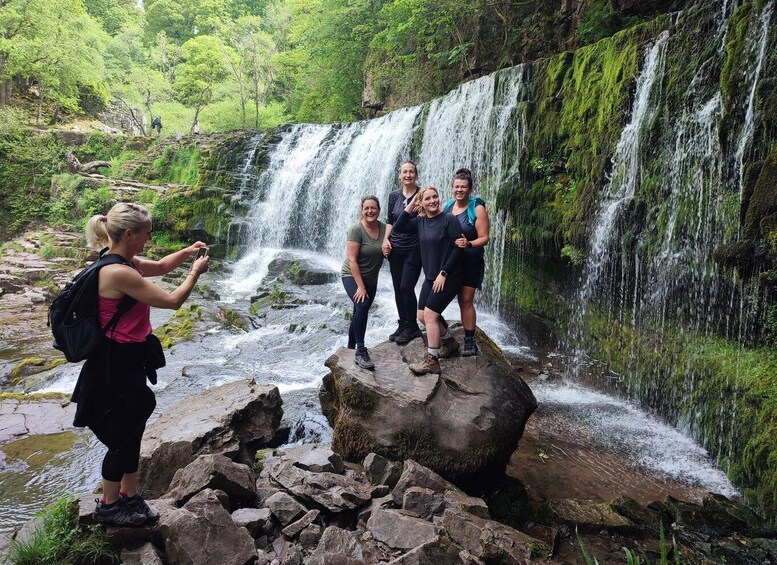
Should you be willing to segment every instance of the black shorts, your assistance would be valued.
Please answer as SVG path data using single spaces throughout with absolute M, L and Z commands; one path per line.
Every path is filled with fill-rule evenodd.
M 462 277 L 460 273 L 450 273 L 447 278 L 442 292 L 433 292 L 432 289 L 433 282 L 425 278 L 420 292 L 418 302 L 418 309 L 421 310 L 428 308 L 440 315 L 457 295 L 460 289 Z
M 482 253 L 470 253 L 464 253 L 461 262 L 463 269 L 461 286 L 464 286 L 472 288 L 481 289 L 484 278 L 485 268 L 485 261 Z

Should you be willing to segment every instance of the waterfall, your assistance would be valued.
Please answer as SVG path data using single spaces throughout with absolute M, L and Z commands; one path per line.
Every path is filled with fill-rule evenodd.
M 243 158 L 243 164 L 239 172 L 234 175 L 234 179 L 236 187 L 235 192 L 234 203 L 238 204 L 251 197 L 254 192 L 256 180 L 256 169 L 255 156 L 259 143 L 265 138 L 265 134 L 257 134 L 252 137 Z M 240 244 L 244 237 L 248 225 L 243 221 L 234 221 L 228 226 L 225 244 L 228 249 L 235 245 Z
M 346 229 L 356 221 L 360 197 L 374 193 L 385 206 L 389 192 L 398 187 L 397 170 L 400 163 L 411 155 L 414 139 L 421 137 L 416 159 L 419 169 L 419 183 L 437 185 L 443 200 L 450 198 L 450 182 L 455 170 L 463 166 L 472 169 L 476 193 L 484 198 L 491 213 L 493 239 L 487 250 L 487 278 L 482 299 L 491 306 L 498 304 L 504 242 L 501 236 L 505 215 L 496 211 L 496 193 L 522 149 L 526 130 L 524 113 L 521 104 L 526 98 L 525 70 L 519 66 L 472 81 L 429 104 L 398 110 L 375 120 L 341 125 L 295 125 L 283 132 L 279 143 L 271 153 L 269 166 L 254 181 L 253 199 L 245 221 L 250 227 L 248 251 L 237 263 L 228 286 L 232 292 L 245 294 L 253 291 L 266 274 L 267 266 L 281 247 L 315 250 L 333 258 L 344 257 Z M 505 147 L 515 148 L 508 157 Z

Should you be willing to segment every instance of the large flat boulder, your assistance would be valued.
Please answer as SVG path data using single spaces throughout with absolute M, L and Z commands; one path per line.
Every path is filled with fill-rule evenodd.
M 332 449 L 347 461 L 361 462 L 371 451 L 393 461 L 411 458 L 468 491 L 477 491 L 503 474 L 510 457 L 516 448 L 527 420 L 537 406 L 534 395 L 493 342 L 480 332 L 481 352 L 476 356 L 441 359 L 442 375 L 415 376 L 407 365 L 421 359 L 425 350 L 424 340 L 417 339 L 402 347 L 388 341 L 370 349 L 376 366 L 374 372 L 361 369 L 354 365 L 352 349 L 339 348 L 325 363 L 331 372 L 325 376 L 319 395 L 322 410 L 333 429 Z M 459 341 L 463 342 L 463 331 L 460 326 L 452 332 Z
M 141 449 L 139 479 L 149 497 L 157 497 L 166 492 L 176 471 L 186 466 L 202 454 L 220 454 L 241 463 L 252 464 L 256 449 L 271 441 L 277 432 L 283 412 L 281 398 L 277 387 L 268 385 L 258 385 L 251 378 L 226 384 L 187 398 L 168 409 L 146 429 Z

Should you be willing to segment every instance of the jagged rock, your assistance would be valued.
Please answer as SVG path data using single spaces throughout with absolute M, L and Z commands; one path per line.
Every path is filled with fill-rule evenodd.
M 431 523 L 401 510 L 389 509 L 376 509 L 370 517 L 367 523 L 367 527 L 377 541 L 384 543 L 390 547 L 396 549 L 408 550 L 435 540 L 439 529 Z
M 391 565 L 438 565 L 442 564 L 451 565 L 457 564 L 474 565 L 481 565 L 482 561 L 478 560 L 457 544 L 451 541 L 445 532 L 433 540 L 415 548 L 388 563 Z
M 224 455 L 202 455 L 184 468 L 176 471 L 165 498 L 175 499 L 179 505 L 183 504 L 198 492 L 206 488 L 221 490 L 227 494 L 231 504 L 245 505 L 254 502 L 256 498 L 256 485 L 253 471 L 246 465 L 235 463 Z
M 306 565 L 350 565 L 376 563 L 384 557 L 383 553 L 372 541 L 364 540 L 360 532 L 356 531 L 349 531 L 335 526 L 331 526 L 325 529 L 317 547 L 306 560 Z
M 731 516 L 726 515 L 722 521 L 718 521 L 718 516 L 710 509 L 667 496 L 664 503 L 678 529 L 683 533 L 689 534 L 694 538 L 700 534 L 705 537 L 720 536 L 725 536 L 729 534 L 727 522 L 731 521 Z
M 206 489 L 197 494 L 181 508 L 161 516 L 159 526 L 161 534 L 165 541 L 165 549 L 169 562 L 197 565 L 211 565 L 215 563 L 222 565 L 242 565 L 253 562 L 256 557 L 256 551 L 253 540 L 245 528 L 235 525 L 230 515 L 223 507 L 213 491 Z
M 307 549 L 312 549 L 317 546 L 322 535 L 323 529 L 318 524 L 310 524 L 300 532 L 299 540 L 303 547 Z
M 308 510 L 290 495 L 284 492 L 278 492 L 267 499 L 266 503 L 271 512 L 282 525 L 287 526 Z
M 259 537 L 262 533 L 264 525 L 271 519 L 271 511 L 267 508 L 242 508 L 233 512 L 231 515 L 233 522 L 238 526 L 246 528 L 250 535 L 254 538 Z
M 247 464 L 252 463 L 256 449 L 271 440 L 278 429 L 282 415 L 281 400 L 277 387 L 266 385 L 258 385 L 252 380 L 241 380 L 208 390 L 200 394 L 189 397 L 167 410 L 146 429 L 142 445 L 139 472 L 139 480 L 145 491 L 152 497 L 158 496 L 167 491 L 175 471 L 186 466 L 201 454 L 217 453 Z
M 386 485 L 394 489 L 401 474 L 401 470 L 399 466 L 383 457 L 374 453 L 370 453 L 364 459 L 363 464 L 366 474 L 371 483 L 375 485 Z
M 458 509 L 484 519 L 491 519 L 488 507 L 484 500 L 480 498 L 469 496 L 457 489 L 453 490 L 447 489 L 443 495 L 445 507 L 450 508 Z
M 342 458 L 327 447 L 315 444 L 304 444 L 279 451 L 284 457 L 292 462 L 294 466 L 313 472 L 324 472 L 343 473 L 344 469 Z
M 703 507 L 715 516 L 716 521 L 720 522 L 724 531 L 740 533 L 749 537 L 758 538 L 775 536 L 775 531 L 764 518 L 758 515 L 750 508 L 738 502 L 719 494 L 707 493 L 704 497 L 702 503 Z
M 305 528 L 314 522 L 321 512 L 314 509 L 309 511 L 300 519 L 290 524 L 282 530 L 282 533 L 289 538 L 293 538 Z
M 453 509 L 445 509 L 440 523 L 452 540 L 476 557 L 488 563 L 512 564 L 521 565 L 532 562 L 532 558 L 547 555 L 548 551 L 544 543 L 519 531 L 494 521 L 486 520 L 465 512 Z
M 611 532 L 628 533 L 638 531 L 638 525 L 618 513 L 606 503 L 600 503 L 588 500 L 553 499 L 545 502 L 538 511 L 545 524 L 568 524 L 573 525 L 583 532 L 598 532 L 605 529 Z
M 160 554 L 153 544 L 149 543 L 146 543 L 141 546 L 133 549 L 123 549 L 120 554 L 120 558 L 123 565 L 164 565 L 160 555 Z
M 268 276 L 275 278 L 282 276 L 291 282 L 298 285 L 322 285 L 339 280 L 339 275 L 330 269 L 312 264 L 298 257 L 292 258 L 279 257 L 271 261 L 268 267 Z
M 372 488 L 345 476 L 327 472 L 315 473 L 297 467 L 284 457 L 280 456 L 267 461 L 265 466 L 270 478 L 296 497 L 320 506 L 329 511 L 335 513 L 358 508 L 371 499 Z
M 405 492 L 408 488 L 415 487 L 421 487 L 426 488 L 438 493 L 443 493 L 447 490 L 458 490 L 456 486 L 446 480 L 435 472 L 411 459 L 407 459 L 404 463 L 402 474 L 392 492 L 393 500 L 398 507 L 402 505 Z
M 662 519 L 662 514 L 652 509 L 644 507 L 635 500 L 627 496 L 620 496 L 609 502 L 609 506 L 617 513 L 634 523 L 642 526 L 655 534 L 659 534 L 662 524 L 666 532 L 668 528 L 668 523 Z
M 481 489 L 503 475 L 510 457 L 515 450 L 529 416 L 536 408 L 536 401 L 528 386 L 511 367 L 497 346 L 481 333 L 481 352 L 473 357 L 454 357 L 442 360 L 442 375 L 414 376 L 407 364 L 421 359 L 426 348 L 422 340 L 414 340 L 403 348 L 387 342 L 370 349 L 376 367 L 374 371 L 365 371 L 353 365 L 353 351 L 342 347 L 325 362 L 330 371 L 324 378 L 319 394 L 322 410 L 333 429 L 332 449 L 348 461 L 362 461 L 371 451 L 392 460 L 415 459 L 466 490 Z M 461 328 L 452 330 L 458 341 L 464 341 Z
M 404 494 L 402 504 L 402 509 L 426 520 L 430 520 L 435 515 L 441 514 L 445 507 L 444 499 L 442 494 L 423 487 L 409 487 Z

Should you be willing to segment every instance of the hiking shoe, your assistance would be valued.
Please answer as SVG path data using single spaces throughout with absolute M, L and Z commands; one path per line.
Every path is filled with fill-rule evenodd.
M 422 336 L 422 333 L 417 325 L 412 326 L 408 325 L 394 340 L 398 345 L 402 345 L 406 344 L 415 339 Z
M 447 358 L 460 349 L 460 345 L 459 344 L 454 337 L 450 337 L 442 340 L 439 350 L 439 358 Z
M 388 336 L 389 341 L 395 341 L 395 340 L 403 331 L 406 328 L 407 324 L 405 321 L 401 320 L 398 321 L 398 326 L 396 330 Z
M 439 362 L 439 359 L 428 352 L 426 352 L 422 362 L 409 365 L 410 370 L 417 375 L 421 375 L 429 373 L 440 374 L 441 370 Z
M 356 350 L 355 357 L 355 363 L 360 367 L 366 369 L 372 370 L 375 366 L 373 362 L 371 361 L 369 353 L 366 347 L 361 347 Z
M 477 355 L 479 349 L 476 343 L 474 335 L 473 337 L 464 337 L 464 345 L 461 354 L 465 357 Z
M 147 519 L 145 515 L 130 510 L 124 500 L 120 499 L 115 503 L 109 506 L 102 503 L 99 499 L 95 499 L 96 503 L 96 508 L 93 514 L 94 520 L 99 523 L 123 527 L 130 526 L 140 526 L 146 523 Z
M 154 508 L 150 506 L 140 494 L 136 494 L 134 497 L 123 497 L 124 503 L 130 511 L 139 514 L 143 514 L 146 518 L 147 522 L 156 522 L 159 518 L 159 512 Z

